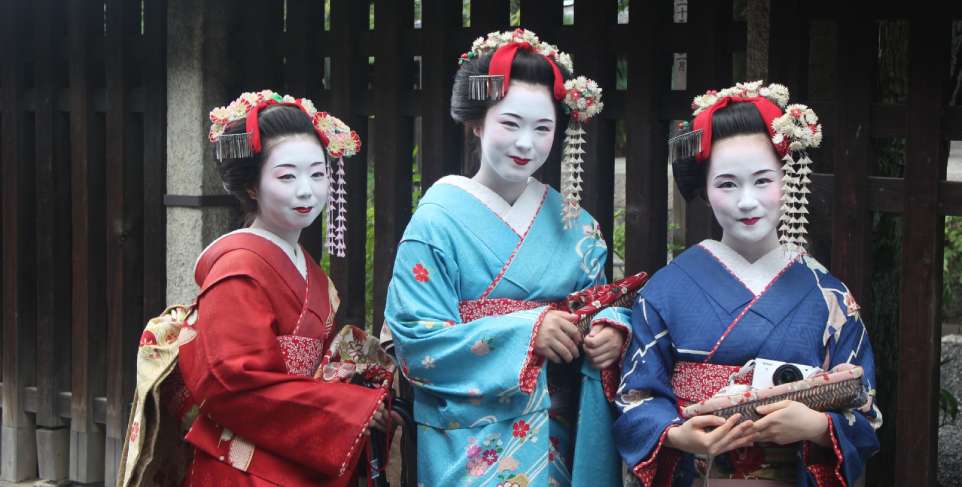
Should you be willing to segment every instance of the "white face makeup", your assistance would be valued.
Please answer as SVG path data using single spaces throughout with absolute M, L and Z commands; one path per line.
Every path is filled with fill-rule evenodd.
M 301 135 L 283 138 L 266 148 L 270 152 L 261 169 L 260 180 L 255 196 L 258 206 L 257 215 L 253 227 L 265 228 L 295 245 L 301 230 L 310 225 L 320 214 L 327 202 L 329 186 L 325 153 L 316 137 Z
M 544 164 L 550 152 L 554 138 L 556 121 L 554 101 L 547 87 L 523 82 L 512 81 L 506 96 L 496 104 L 489 108 L 485 116 L 483 126 L 475 129 L 475 134 L 480 138 L 482 172 L 492 173 L 487 175 L 490 180 L 494 175 L 505 185 L 523 183 Z
M 754 261 L 778 246 L 777 229 L 780 215 L 782 167 L 768 138 L 763 133 L 726 138 L 713 144 L 707 178 L 707 195 L 716 219 L 723 230 L 722 242 L 750 261 Z

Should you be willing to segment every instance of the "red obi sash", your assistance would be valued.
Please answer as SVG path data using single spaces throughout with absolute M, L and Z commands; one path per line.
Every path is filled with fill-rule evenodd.
M 741 377 L 736 376 L 742 366 L 734 366 L 696 362 L 678 361 L 674 367 L 671 381 L 673 390 L 678 401 L 678 407 L 682 408 L 709 398 L 724 387 L 728 385 L 730 378 L 735 377 L 734 383 L 739 384 L 750 385 L 752 381 L 752 373 L 750 372 Z
M 491 299 L 466 300 L 459 303 L 459 309 L 462 321 L 467 322 L 486 317 L 503 315 L 518 311 L 533 309 L 550 303 L 545 302 L 518 300 L 506 298 L 495 298 Z

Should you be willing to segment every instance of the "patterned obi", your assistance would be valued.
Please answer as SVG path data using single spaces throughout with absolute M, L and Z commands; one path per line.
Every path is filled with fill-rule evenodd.
M 672 388 L 678 401 L 678 405 L 682 408 L 709 398 L 728 384 L 730 379 L 734 377 L 734 384 L 750 385 L 752 381 L 752 372 L 740 377 L 735 376 L 742 367 L 708 363 L 680 361 L 675 364 L 672 376 Z
M 752 479 L 785 482 L 794 482 L 796 475 L 796 449 L 792 446 L 780 446 L 766 445 L 741 448 L 716 457 L 713 465 L 709 471 L 706 458 L 696 456 L 695 466 L 700 476 L 715 479 Z M 751 385 L 752 373 L 736 376 L 742 367 L 708 363 L 680 361 L 676 363 L 672 375 L 672 387 L 678 402 L 679 409 L 711 397 L 721 389 L 729 384 L 731 378 L 735 384 Z M 757 485 L 751 480 L 741 480 L 747 485 Z M 783 485 L 770 483 L 766 485 Z
M 323 344 L 320 339 L 306 337 L 294 335 L 282 335 L 277 337 L 277 341 L 280 348 L 289 374 L 307 377 L 312 377 L 320 364 L 323 354 L 322 348 Z
M 546 302 L 517 300 L 506 298 L 496 298 L 492 299 L 467 300 L 459 302 L 459 310 L 462 321 L 467 322 L 486 317 L 503 315 L 518 311 L 533 309 L 550 303 Z

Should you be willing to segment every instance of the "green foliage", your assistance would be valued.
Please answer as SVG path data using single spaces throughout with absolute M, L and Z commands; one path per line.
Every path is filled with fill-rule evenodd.
M 616 209 L 614 213 L 614 224 L 612 234 L 612 251 L 615 256 L 622 260 L 625 258 L 626 243 L 625 230 L 626 226 L 624 217 L 625 213 L 625 209 Z M 667 230 L 668 233 L 666 251 L 672 256 L 678 255 L 684 248 L 683 244 L 677 243 L 672 240 L 672 234 L 678 229 L 678 225 L 669 222 Z
M 943 253 L 943 313 L 945 321 L 962 321 L 962 216 L 946 216 L 945 221 L 945 241 Z
M 509 7 L 509 26 L 520 26 L 521 22 L 521 17 L 520 0 L 510 0 Z
M 612 234 L 612 240 L 613 246 L 612 251 L 614 255 L 623 260 L 625 257 L 625 226 L 624 219 L 625 209 L 616 209 L 614 213 L 614 224 Z

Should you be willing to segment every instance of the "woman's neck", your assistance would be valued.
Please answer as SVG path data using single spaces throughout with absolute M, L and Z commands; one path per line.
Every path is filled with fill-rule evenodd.
M 773 232 L 761 240 L 752 242 L 735 239 L 723 234 L 721 242 L 742 256 L 748 262 L 752 264 L 779 246 L 777 233 Z
M 281 240 L 289 245 L 291 250 L 296 254 L 297 252 L 300 230 L 285 232 L 279 231 L 271 226 L 266 224 L 260 217 L 256 217 L 249 227 L 250 228 L 266 231 L 276 236 Z
M 487 165 L 482 162 L 481 166 L 477 173 L 472 177 L 473 180 L 487 187 L 497 194 L 510 205 L 514 205 L 525 189 L 527 185 L 527 181 L 509 181 L 503 178 Z

